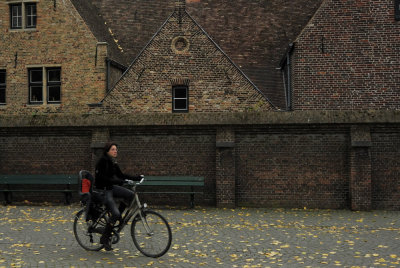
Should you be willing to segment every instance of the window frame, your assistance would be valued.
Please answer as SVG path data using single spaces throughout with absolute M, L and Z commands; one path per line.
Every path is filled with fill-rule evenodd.
M 6 103 L 6 96 L 7 80 L 7 73 L 5 69 L 0 69 L 0 74 L 3 73 L 4 73 L 4 82 L 3 84 L 0 80 L 0 92 L 3 91 L 4 91 L 4 102 L 3 102 L 0 97 L 0 105 L 5 105 Z M 1 92 L 0 95 L 1 97 Z
M 46 80 L 47 98 L 47 103 L 54 104 L 54 103 L 57 104 L 61 103 L 61 80 L 62 82 L 61 73 L 61 67 L 47 67 L 49 68 L 45 68 L 46 72 Z M 50 100 L 50 87 L 58 87 L 59 93 L 59 100 Z M 55 70 L 59 71 L 59 81 L 50 81 L 50 76 L 49 72 L 51 71 L 55 71 Z
M 394 8 L 395 20 L 400 21 L 400 0 L 394 0 Z
M 36 28 L 37 24 L 37 7 L 36 3 L 29 2 L 24 4 L 25 6 L 25 18 L 26 16 L 25 23 L 25 27 L 28 28 Z M 30 7 L 34 7 L 34 14 L 29 14 L 31 13 L 27 11 L 32 11 L 28 8 Z M 31 24 L 29 23 L 33 21 L 35 22 Z
M 172 111 L 175 113 L 185 113 L 189 112 L 189 87 L 186 85 L 176 85 L 172 87 Z M 176 106 L 176 100 L 186 100 L 185 105 L 187 106 L 183 109 L 177 109 Z M 176 90 L 179 89 L 185 89 L 185 97 L 176 97 Z
M 28 68 L 28 86 L 29 90 L 28 101 L 29 104 L 43 104 L 44 97 L 43 90 L 44 83 L 43 74 L 43 67 L 38 67 L 34 68 Z M 32 100 L 32 88 L 34 87 L 41 87 L 42 89 L 41 100 Z M 39 71 L 40 69 L 42 76 L 41 82 L 33 81 L 31 81 L 32 75 L 32 71 Z
M 62 96 L 62 67 L 58 65 L 42 66 L 38 66 L 34 65 L 32 66 L 28 66 L 27 70 L 28 72 L 28 104 L 36 105 L 45 104 L 53 105 L 56 104 L 61 104 Z M 40 87 L 41 93 L 41 99 L 37 100 L 33 99 L 34 87 Z M 41 71 L 41 81 L 32 81 L 32 75 L 33 75 L 32 71 Z M 56 86 L 56 94 L 51 93 L 51 88 Z M 55 71 L 59 72 L 55 76 L 50 74 L 51 71 Z M 49 99 L 53 95 L 58 96 L 58 99 Z M 53 79 L 56 78 L 56 80 Z
M 10 13 L 10 29 L 22 29 L 23 21 L 23 6 L 22 2 L 20 3 L 14 3 L 10 4 L 10 9 L 9 7 Z M 14 9 L 15 7 L 19 7 L 19 11 L 21 13 L 14 16 Z M 17 26 L 14 26 L 14 20 L 15 16 L 17 18 L 18 24 Z M 19 21 L 18 19 L 19 17 Z
M 10 24 L 9 28 L 16 31 L 21 30 L 33 30 L 37 28 L 37 20 L 38 16 L 37 11 L 37 6 L 38 0 L 21 0 L 17 1 L 13 0 L 8 2 L 10 15 L 9 13 Z M 14 7 L 18 7 L 19 11 L 15 17 L 13 11 Z M 14 18 L 17 18 L 18 25 L 14 25 Z

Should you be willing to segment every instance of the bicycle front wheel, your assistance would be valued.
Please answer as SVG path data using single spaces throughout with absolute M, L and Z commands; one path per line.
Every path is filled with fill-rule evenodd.
M 143 218 L 137 215 L 132 222 L 131 227 L 131 235 L 134 243 L 137 248 L 140 252 L 146 256 L 151 257 L 157 258 L 165 254 L 170 248 L 172 239 L 172 235 L 170 227 L 168 223 L 165 218 L 158 213 L 150 210 L 141 211 Z
M 85 219 L 85 214 L 83 209 L 77 213 L 75 217 L 73 228 L 74 234 L 77 241 L 81 247 L 87 250 L 92 251 L 98 251 L 100 250 L 105 246 L 100 243 L 100 237 L 101 237 L 105 227 L 106 221 L 105 217 L 100 218 L 95 225 L 90 225 Z

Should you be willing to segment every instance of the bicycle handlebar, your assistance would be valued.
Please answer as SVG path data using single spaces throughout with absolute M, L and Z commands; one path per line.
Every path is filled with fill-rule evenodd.
M 135 184 L 138 185 L 139 185 L 143 183 L 144 181 L 144 175 L 140 175 L 141 179 L 138 183 Z

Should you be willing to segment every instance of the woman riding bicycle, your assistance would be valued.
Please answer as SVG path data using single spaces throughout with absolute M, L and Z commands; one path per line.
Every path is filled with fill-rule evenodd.
M 124 183 L 132 184 L 134 180 L 140 180 L 141 176 L 132 176 L 122 173 L 117 163 L 116 159 L 118 152 L 117 143 L 110 142 L 105 145 L 103 154 L 96 164 L 95 177 L 95 187 L 105 191 L 104 202 L 107 208 L 111 212 L 111 216 L 100 239 L 100 243 L 104 245 L 104 247 L 107 251 L 112 250 L 111 245 L 111 235 L 114 225 L 121 217 L 122 213 L 126 207 L 126 204 L 130 205 L 134 197 L 134 193 L 132 191 L 120 186 Z M 119 208 L 117 206 L 114 198 L 122 198 L 125 202 L 121 202 Z

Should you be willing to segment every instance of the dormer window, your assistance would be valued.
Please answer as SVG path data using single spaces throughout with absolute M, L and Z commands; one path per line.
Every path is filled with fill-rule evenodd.
M 188 106 L 189 108 L 188 99 L 189 101 L 188 94 L 188 86 L 184 85 L 179 85 L 181 86 L 173 86 L 172 91 L 172 96 L 173 98 L 172 103 L 173 107 L 172 108 L 173 112 L 188 112 Z
M 9 4 L 10 10 L 10 28 L 13 29 L 23 29 L 36 28 L 37 22 L 37 10 L 36 3 L 32 2 L 27 2 L 21 1 L 23 2 L 13 2 Z

